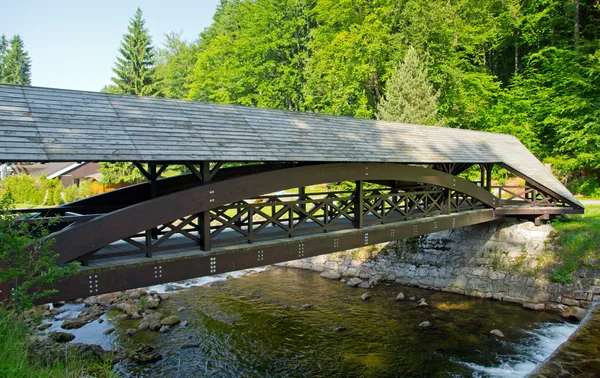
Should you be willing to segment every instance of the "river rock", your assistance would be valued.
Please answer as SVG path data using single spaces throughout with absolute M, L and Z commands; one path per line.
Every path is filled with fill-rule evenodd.
M 103 318 L 99 318 L 98 321 L 99 324 L 101 324 L 105 321 L 104 320 Z
M 158 308 L 160 304 L 160 300 L 158 299 L 154 299 L 154 298 L 152 299 L 148 299 L 146 306 L 146 307 L 150 309 L 154 309 Z
M 333 329 L 334 332 L 338 332 L 338 333 L 346 330 L 347 328 L 343 326 L 339 327 L 337 327 Z
M 521 306 L 524 308 L 540 311 L 545 309 L 545 304 L 543 303 L 534 303 L 526 302 Z
M 304 304 L 300 307 L 303 309 L 308 309 L 313 308 L 313 305 L 309 303 L 305 303 L 307 304 Z
M 171 315 L 173 316 L 170 316 L 161 320 L 161 325 L 171 326 L 174 325 L 179 324 L 181 321 L 180 317 L 176 315 Z
M 411 301 L 415 301 L 417 299 L 415 297 L 411 297 L 407 300 Z
M 192 343 L 184 343 L 186 344 L 182 344 L 180 348 L 183 349 L 195 348 L 199 348 L 200 346 L 200 344 Z
M 159 297 L 161 301 L 165 301 L 171 298 L 171 295 L 166 293 L 161 293 L 163 294 L 159 294 Z
M 56 302 L 53 302 L 52 304 L 53 308 L 56 308 L 64 306 L 67 303 L 64 301 L 60 301 Z
M 132 328 L 130 328 L 126 330 L 126 334 L 129 336 L 133 336 L 138 333 L 136 332 L 139 330 Z
M 141 317 L 138 311 L 134 311 L 131 315 L 131 318 L 136 320 L 141 318 Z
M 396 301 L 401 301 L 405 299 L 405 297 L 404 293 L 400 292 L 396 297 Z
M 361 300 L 365 301 L 371 298 L 371 295 L 367 292 L 366 292 L 361 295 Z
M 177 310 L 177 312 L 181 312 L 185 311 L 185 307 L 179 307 Z
M 161 325 L 159 321 L 153 321 L 149 323 L 149 329 L 153 331 L 158 331 L 161 327 Z
M 150 325 L 150 323 L 146 321 L 141 321 L 138 326 L 138 330 L 142 331 L 143 330 L 149 329 Z
M 147 290 L 143 289 L 138 289 L 138 291 L 137 291 L 140 297 L 148 295 L 148 294 Z
M 338 280 L 341 278 L 341 274 L 337 272 L 333 271 L 325 271 L 320 274 L 320 277 L 332 280 Z
M 371 285 L 367 282 L 364 281 L 362 282 L 358 285 L 358 288 L 364 289 L 368 289 L 371 288 Z
M 140 295 L 138 291 L 134 291 L 129 294 L 129 298 L 133 299 L 136 300 L 134 299 L 139 299 L 140 297 Z
M 132 352 L 127 353 L 127 357 L 139 364 L 147 364 L 154 363 L 162 359 L 161 354 L 155 351 L 153 347 L 145 345 Z
M 69 330 L 70 329 L 77 329 L 83 327 L 88 322 L 83 319 L 79 318 L 74 318 L 76 319 L 65 319 L 61 325 L 61 328 Z
M 350 279 L 345 283 L 349 286 L 354 287 L 355 287 L 359 285 L 359 284 L 363 282 L 362 279 L 355 277 L 354 277 Z
M 60 332 L 49 332 L 47 335 L 49 340 L 53 342 L 60 343 L 67 343 L 75 339 L 75 335 L 71 334 L 72 333 Z
M 35 341 L 29 344 L 28 349 L 28 354 L 31 359 L 38 361 L 47 366 L 53 366 L 59 363 L 65 364 L 67 356 L 76 356 L 87 363 L 100 363 L 111 357 L 99 345 L 89 344 L 69 343 L 63 344 L 51 342 L 48 339 Z
M 43 331 L 51 327 L 53 325 L 50 323 L 43 323 L 39 325 L 38 325 L 36 329 L 39 331 Z
M 490 334 L 498 337 L 503 338 L 505 337 L 503 333 L 499 330 L 498 329 L 494 329 L 490 331 Z
M 417 306 L 418 307 L 426 307 L 429 305 L 423 300 L 421 300 Z
M 94 305 L 88 308 L 87 308 L 81 312 L 78 316 L 78 318 L 83 320 L 87 322 L 90 322 L 95 320 L 102 316 L 105 312 L 104 308 L 102 306 L 98 305 Z
M 189 324 L 190 323 L 186 320 L 185 320 L 181 322 L 180 325 L 182 327 L 187 327 Z
M 108 328 L 110 329 L 106 329 L 103 333 L 104 335 L 108 335 L 114 332 L 115 330 L 115 328 Z
M 561 311 L 561 315 L 565 318 L 570 319 L 575 319 L 581 321 L 586 316 L 587 312 L 585 309 L 578 307 L 566 307 Z
M 109 306 L 117 302 L 117 300 L 120 294 L 119 292 L 114 292 L 112 293 L 103 294 L 98 296 L 97 297 L 97 303 L 104 306 Z
M 424 321 L 419 324 L 419 327 L 426 328 L 431 326 L 431 323 L 428 321 Z
M 169 331 L 170 327 L 166 325 L 162 325 L 160 329 L 159 330 L 160 333 L 165 333 Z
M 97 298 L 96 296 L 92 296 L 90 297 L 89 297 L 84 300 L 84 304 L 87 306 L 92 306 L 97 304 Z

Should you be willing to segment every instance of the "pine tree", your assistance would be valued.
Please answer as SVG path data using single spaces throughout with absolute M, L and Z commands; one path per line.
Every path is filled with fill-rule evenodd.
M 377 114 L 378 119 L 389 121 L 423 124 L 437 124 L 439 119 L 437 118 L 439 93 L 435 91 L 434 87 L 428 79 L 428 73 L 427 69 L 421 61 L 416 50 L 411 46 L 406 54 L 403 62 L 400 62 L 397 69 L 388 80 L 386 93 L 378 105 Z
M 123 37 L 119 50 L 120 56 L 117 57 L 117 61 L 113 70 L 116 75 L 112 80 L 122 94 L 128 94 L 150 96 L 155 95 L 156 91 L 154 83 L 155 59 L 151 38 L 148 31 L 145 27 L 142 10 L 138 8 L 134 16 L 130 21 L 128 28 L 128 32 Z
M 5 70 L 5 59 L 7 51 L 8 45 L 8 40 L 7 40 L 5 35 L 3 33 L 0 37 L 0 83 L 3 83 L 4 74 Z
M 15 35 L 10 42 L 10 47 L 3 59 L 4 66 L 3 71 L 3 77 L 2 82 L 10 84 L 27 85 L 31 85 L 31 60 L 28 53 L 25 51 L 23 42 L 19 35 Z

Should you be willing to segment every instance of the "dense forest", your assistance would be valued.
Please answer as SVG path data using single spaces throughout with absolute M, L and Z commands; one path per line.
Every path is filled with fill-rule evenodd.
M 201 33 L 198 40 L 187 43 L 174 34 L 168 36 L 164 47 L 153 53 L 152 90 L 144 92 L 166 97 L 372 118 L 384 118 L 514 134 L 543 161 L 553 164 L 555 171 L 575 192 L 599 196 L 600 166 L 600 2 L 595 0 L 258 0 L 221 0 L 212 25 Z M 409 111 L 401 107 L 411 106 L 411 100 L 427 108 L 432 117 L 418 118 L 419 111 Z M 386 107 L 397 107 L 396 116 L 390 118 Z M 149 53 L 134 42 L 139 53 Z M 404 97 L 418 92 L 412 100 Z M 151 44 L 149 37 L 141 39 Z

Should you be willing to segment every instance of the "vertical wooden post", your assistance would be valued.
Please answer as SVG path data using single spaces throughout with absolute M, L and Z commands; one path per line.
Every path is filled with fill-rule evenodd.
M 156 184 L 157 176 L 156 163 L 149 163 L 148 166 L 147 176 L 149 185 L 149 195 L 150 199 L 156 198 L 157 192 Z M 153 240 L 156 240 L 158 237 L 157 227 L 154 227 L 145 231 L 145 241 L 146 251 L 145 255 L 149 258 L 152 257 L 152 248 Z
M 442 210 L 442 214 L 450 214 L 451 212 L 451 199 L 450 195 L 451 195 L 450 189 L 444 187 L 443 192 Z
M 364 222 L 364 214 L 363 210 L 364 206 L 363 207 L 364 202 L 363 181 L 359 180 L 360 181 L 356 181 L 354 211 L 354 224 L 355 228 L 363 228 Z
M 201 249 L 204 251 L 210 251 L 211 247 L 210 225 L 211 221 L 210 214 L 210 210 L 208 210 L 198 214 L 198 218 L 199 234 L 201 241 Z M 204 161 L 200 165 L 200 174 L 202 175 L 203 185 L 207 184 L 210 180 L 210 162 Z

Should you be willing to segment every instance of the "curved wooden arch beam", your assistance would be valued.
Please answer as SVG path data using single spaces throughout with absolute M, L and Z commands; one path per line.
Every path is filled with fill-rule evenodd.
M 198 213 L 236 201 L 286 189 L 338 181 L 379 180 L 402 180 L 434 185 L 458 191 L 473 197 L 490 207 L 497 208 L 499 200 L 488 191 L 466 180 L 442 172 L 420 167 L 397 164 L 387 164 L 341 163 L 339 164 L 320 164 L 290 168 L 244 176 L 207 184 L 173 193 L 123 208 L 51 235 L 54 240 L 53 249 L 59 254 L 58 263 L 64 263 L 134 234 L 188 215 Z

